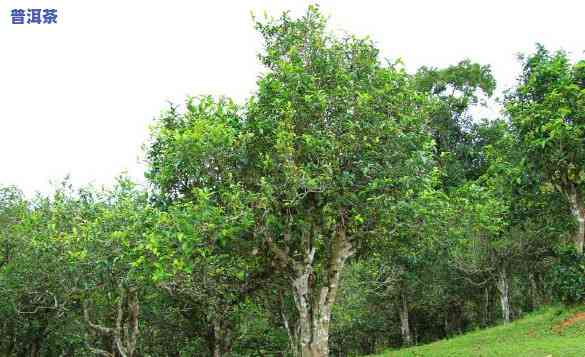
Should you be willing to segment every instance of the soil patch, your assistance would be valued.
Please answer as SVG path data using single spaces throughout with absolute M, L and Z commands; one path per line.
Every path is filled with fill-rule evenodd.
M 585 320 L 585 312 L 580 312 L 566 319 L 560 323 L 554 326 L 553 327 L 553 331 L 557 333 L 560 333 L 565 329 L 569 327 L 577 322 Z

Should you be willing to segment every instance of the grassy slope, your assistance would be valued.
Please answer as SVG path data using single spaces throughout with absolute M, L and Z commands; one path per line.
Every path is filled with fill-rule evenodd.
M 557 307 L 550 307 L 531 314 L 524 318 L 507 325 L 502 325 L 487 329 L 469 333 L 464 335 L 426 345 L 405 349 L 385 352 L 377 357 L 395 357 L 434 356 L 440 357 L 453 356 L 508 356 L 519 357 L 523 356 L 536 357 L 585 357 L 585 314 L 576 314 L 585 311 L 585 306 L 580 308 L 564 309 Z M 576 321 L 565 322 L 565 326 L 561 327 L 562 323 L 573 316 Z

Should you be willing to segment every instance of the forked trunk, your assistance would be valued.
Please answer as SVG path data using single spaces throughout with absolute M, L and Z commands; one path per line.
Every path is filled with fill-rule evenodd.
M 83 307 L 84 319 L 94 333 L 113 341 L 113 345 L 112 350 L 117 352 L 121 357 L 134 357 L 139 332 L 139 303 L 136 288 L 128 288 L 120 284 L 119 287 L 120 294 L 118 304 L 116 323 L 114 327 L 108 327 L 99 325 L 92 322 L 89 315 L 89 301 L 86 300 Z M 104 356 L 115 356 L 116 352 L 111 353 L 100 349 L 88 346 L 93 353 Z
M 328 344 L 329 328 L 328 323 L 323 323 L 326 321 L 320 321 L 315 314 L 319 312 L 314 310 L 321 310 L 324 314 L 323 306 L 319 306 L 318 302 L 312 304 L 310 300 L 310 296 L 314 296 L 315 293 L 309 283 L 309 280 L 313 270 L 307 266 L 307 270 L 295 278 L 292 283 L 294 291 L 295 304 L 298 312 L 299 336 L 300 351 L 302 357 L 319 357 L 328 356 Z M 325 318 L 329 319 L 330 314 Z
M 511 310 L 509 298 L 509 284 L 508 277 L 504 268 L 499 271 L 498 281 L 497 282 L 497 287 L 500 294 L 500 300 L 502 312 L 502 317 L 505 323 L 510 322 L 511 316 Z
M 327 279 L 325 285 L 318 289 L 314 286 L 313 277 L 313 261 L 315 252 L 314 248 L 306 250 L 303 263 L 295 266 L 296 275 L 292 280 L 293 293 L 298 314 L 298 340 L 301 357 L 327 357 L 329 353 L 328 343 L 331 314 L 337 291 L 341 272 L 346 260 L 351 254 L 351 244 L 346 240 L 345 233 L 342 229 L 338 229 L 332 242 L 331 253 L 327 270 Z

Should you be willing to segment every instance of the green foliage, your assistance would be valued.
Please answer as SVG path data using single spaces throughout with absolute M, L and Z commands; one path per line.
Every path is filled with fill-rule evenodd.
M 222 98 L 217 101 L 210 97 L 189 98 L 186 104 L 187 113 L 181 114 L 174 106 L 165 112 L 152 130 L 152 139 L 148 146 L 147 157 L 149 164 L 146 175 L 159 191 L 160 199 L 164 198 L 168 202 L 172 200 L 188 200 L 194 197 L 193 188 L 208 189 L 223 189 L 233 183 L 233 174 L 229 176 L 230 170 L 238 170 L 242 164 L 242 156 L 241 152 L 245 137 L 238 132 L 243 120 L 240 108 L 229 99 Z
M 205 97 L 189 100 L 184 114 L 172 108 L 157 122 L 148 149 L 149 175 L 164 209 L 173 212 L 172 219 L 184 219 L 197 228 L 177 235 L 179 242 L 173 240 L 174 223 L 165 229 L 158 229 L 162 237 L 151 236 L 146 248 L 155 265 L 166 270 L 175 265 L 190 273 L 195 265 L 220 266 L 222 275 L 238 277 L 238 268 L 247 273 L 256 268 L 255 263 L 235 264 L 249 260 L 249 253 L 254 251 L 264 268 L 277 266 L 279 275 L 294 280 L 310 273 L 313 281 L 305 298 L 312 304 L 333 304 L 341 268 L 351 252 L 346 246 L 365 251 L 372 242 L 385 240 L 397 220 L 395 214 L 413 198 L 432 185 L 433 143 L 427 129 L 427 96 L 416 89 L 409 75 L 395 64 L 382 64 L 372 41 L 352 36 L 340 38 L 327 31 L 326 21 L 316 7 L 310 7 L 303 17 L 294 20 L 286 13 L 279 18 L 255 23 L 264 40 L 264 48 L 259 58 L 268 70 L 258 80 L 258 90 L 245 106 L 239 107 L 228 100 Z M 328 326 L 329 316 L 318 317 L 319 311 L 330 311 L 330 307 L 311 307 L 312 319 L 323 318 Z M 227 260 L 235 268 L 233 272 L 224 267 Z M 317 298 L 322 291 L 329 292 L 327 297 Z M 159 268 L 157 278 L 164 278 Z
M 539 44 L 535 53 L 522 58 L 523 67 L 518 86 L 515 90 L 508 93 L 505 103 L 506 109 L 510 116 L 514 127 L 526 149 L 530 164 L 545 175 L 549 181 L 567 191 L 571 185 L 581 186 L 585 178 L 583 170 L 585 162 L 585 73 L 583 60 L 572 65 L 567 54 L 561 51 L 551 53 Z
M 585 299 L 585 256 L 576 252 L 573 247 L 560 248 L 557 254 L 557 260 L 550 270 L 547 277 L 551 288 L 555 297 L 565 304 L 573 304 L 582 303 Z
M 571 304 L 584 302 L 585 262 L 583 255 L 559 247 L 585 214 L 583 187 L 585 180 L 585 61 L 572 63 L 564 52 L 550 53 L 542 46 L 523 60 L 518 85 L 505 98 L 506 118 L 479 120 L 472 111 L 494 93 L 496 84 L 490 67 L 466 60 L 445 68 L 422 67 L 412 75 L 398 62 L 383 61 L 373 40 L 331 32 L 318 6 L 310 6 L 303 16 L 294 18 L 287 14 L 254 22 L 264 44 L 258 60 L 265 66 L 253 95 L 244 103 L 209 96 L 189 97 L 183 107 L 172 106 L 154 123 L 146 149 L 148 189 L 120 177 L 111 189 L 73 188 L 66 180 L 50 194 L 26 198 L 16 187 L 0 187 L 0 355 L 11 356 L 176 356 L 329 355 L 352 356 L 379 351 L 381 346 L 425 343 L 496 323 L 503 316 L 519 317 L 554 299 Z M 537 355 L 547 353 L 582 354 L 581 324 L 569 328 L 567 335 L 557 336 L 544 327 L 561 320 L 550 309 L 516 323 L 434 344 L 400 351 L 398 355 Z M 515 342 L 488 350 L 481 346 L 498 341 Z
M 260 57 L 269 70 L 259 81 L 257 95 L 250 101 L 247 126 L 250 133 L 249 148 L 249 177 L 254 179 L 251 189 L 259 191 L 267 220 L 267 228 L 276 232 L 289 225 L 307 224 L 314 216 L 323 221 L 322 234 L 326 240 L 341 212 L 354 235 L 364 228 L 370 231 L 375 223 L 374 218 L 383 216 L 381 209 L 397 198 L 405 198 L 421 186 L 431 162 L 429 155 L 430 141 L 424 126 L 424 111 L 419 110 L 425 99 L 410 85 L 407 74 L 393 65 L 383 66 L 378 61 L 378 51 L 369 40 L 352 37 L 337 39 L 325 30 L 325 19 L 313 8 L 300 20 L 294 20 L 285 15 L 276 21 L 256 24 L 266 43 L 264 52 Z M 290 221 L 291 213 L 296 222 Z
M 417 89 L 429 95 L 432 101 L 429 107 L 430 127 L 436 146 L 436 159 L 443 175 L 442 179 L 443 183 L 447 188 L 456 186 L 468 180 L 477 178 L 482 172 L 482 137 L 478 131 L 477 123 L 469 111 L 476 105 L 484 105 L 484 99 L 491 96 L 495 89 L 496 83 L 489 66 L 465 60 L 455 65 L 440 69 L 423 66 L 415 74 L 413 80 Z

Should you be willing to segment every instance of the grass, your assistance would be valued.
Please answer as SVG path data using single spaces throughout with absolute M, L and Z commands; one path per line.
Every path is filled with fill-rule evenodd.
M 387 351 L 376 357 L 413 357 L 417 356 L 456 357 L 460 356 L 481 357 L 502 356 L 509 357 L 585 357 L 585 306 L 573 308 L 548 307 L 511 323 L 469 333 L 449 339 L 439 341 L 426 345 L 403 349 Z

